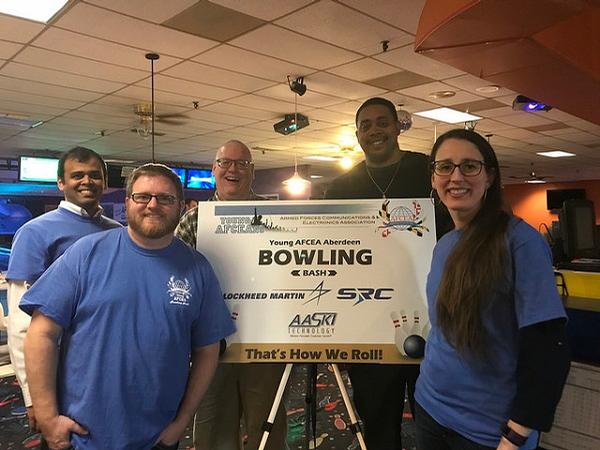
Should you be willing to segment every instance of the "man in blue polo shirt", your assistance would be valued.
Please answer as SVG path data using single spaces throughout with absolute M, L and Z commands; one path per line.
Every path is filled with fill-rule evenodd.
M 106 186 L 106 166 L 101 156 L 92 150 L 82 147 L 76 147 L 63 154 L 58 163 L 57 183 L 65 198 L 56 209 L 40 216 L 24 224 L 17 232 L 13 241 L 7 274 L 9 311 L 8 322 L 8 341 L 11 361 L 21 388 L 28 413 L 30 429 L 36 430 L 35 416 L 28 388 L 23 352 L 23 342 L 31 318 L 19 309 L 18 305 L 24 293 L 66 249 L 83 236 L 121 226 L 120 224 L 104 216 L 100 203 L 100 199 Z
M 20 307 L 33 317 L 25 343 L 26 368 L 39 426 L 51 449 L 75 448 L 80 449 L 175 449 L 194 413 L 212 377 L 218 361 L 219 341 L 235 331 L 213 270 L 205 257 L 172 235 L 184 206 L 182 185 L 178 176 L 163 164 L 147 164 L 131 172 L 126 189 L 126 212 L 128 227 L 84 237 L 72 246 L 55 262 L 23 297 Z

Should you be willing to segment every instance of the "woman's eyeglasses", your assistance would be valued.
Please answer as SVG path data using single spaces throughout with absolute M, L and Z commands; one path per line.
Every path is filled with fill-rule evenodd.
M 435 161 L 432 165 L 434 173 L 439 176 L 450 176 L 454 171 L 458 167 L 462 175 L 469 177 L 479 175 L 486 164 L 482 161 L 474 160 L 465 160 L 460 163 L 456 164 L 448 160 L 443 160 L 439 161 Z

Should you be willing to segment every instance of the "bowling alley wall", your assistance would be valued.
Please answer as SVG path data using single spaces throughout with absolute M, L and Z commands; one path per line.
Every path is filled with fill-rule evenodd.
M 567 182 L 550 182 L 542 184 L 513 184 L 504 186 L 504 193 L 505 199 L 509 205 L 513 209 L 513 213 L 523 219 L 537 230 L 542 222 L 550 227 L 552 221 L 558 220 L 558 213 L 547 209 L 546 196 L 546 191 L 556 189 L 585 189 L 587 199 L 594 202 L 596 217 L 596 223 L 600 225 L 600 180 L 591 180 L 589 181 Z

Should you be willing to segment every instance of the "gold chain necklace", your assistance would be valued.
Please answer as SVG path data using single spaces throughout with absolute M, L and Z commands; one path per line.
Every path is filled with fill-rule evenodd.
M 389 182 L 385 190 L 382 190 L 378 183 L 376 182 L 371 173 L 368 166 L 365 161 L 365 165 L 366 171 L 370 179 L 377 189 L 381 192 L 382 196 L 383 199 L 387 199 L 386 194 L 389 189 L 391 186 L 399 170 L 401 160 L 396 163 L 396 168 L 392 176 L 391 177 Z

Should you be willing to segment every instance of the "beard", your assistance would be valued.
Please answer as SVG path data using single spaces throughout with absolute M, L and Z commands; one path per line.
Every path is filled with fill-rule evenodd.
M 148 214 L 134 214 L 127 210 L 126 212 L 127 224 L 135 233 L 147 239 L 159 239 L 169 235 L 173 235 L 179 221 L 179 213 L 178 211 L 161 214 L 161 218 L 157 217 L 152 220 L 146 217 Z

